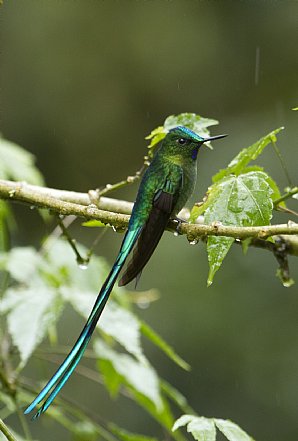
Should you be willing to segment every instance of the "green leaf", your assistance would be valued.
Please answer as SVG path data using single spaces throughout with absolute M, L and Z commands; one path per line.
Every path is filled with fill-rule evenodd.
M 273 191 L 268 183 L 268 175 L 263 172 L 251 172 L 237 176 L 231 176 L 213 185 L 210 189 L 209 196 L 210 200 L 205 213 L 205 219 L 209 225 L 212 222 L 219 221 L 226 225 L 252 226 L 261 225 L 268 225 L 272 216 L 272 211 L 273 205 L 271 197 Z
M 118 373 L 115 369 L 112 362 L 110 360 L 106 359 L 99 359 L 98 362 L 98 367 L 103 377 L 105 385 L 113 398 L 117 396 L 119 389 L 123 382 L 123 380 L 122 376 L 118 374 Z
M 193 411 L 191 407 L 189 405 L 186 398 L 183 394 L 170 384 L 164 380 L 161 380 L 161 389 L 164 394 L 169 398 L 184 412 L 188 413 Z
M 208 127 L 213 125 L 217 125 L 219 121 L 212 119 L 203 117 L 197 114 L 193 113 L 182 113 L 178 115 L 171 115 L 167 117 L 164 123 L 164 128 L 168 131 L 177 126 L 184 126 L 188 128 L 203 137 L 209 136 L 209 132 Z
M 209 188 L 207 200 L 200 209 L 205 213 L 204 218 L 204 222 L 209 225 L 215 222 L 219 222 L 224 225 L 231 226 L 255 226 L 268 225 L 272 216 L 273 203 L 271 197 L 273 191 L 268 182 L 268 176 L 265 172 L 255 171 L 236 176 L 229 176 L 214 184 Z M 207 282 L 208 286 L 212 283 L 215 274 L 220 267 L 235 238 L 216 236 L 208 236 L 207 247 L 209 265 L 210 269 Z
M 21 362 L 19 368 L 23 368 L 31 354 L 47 333 L 48 329 L 52 327 L 58 319 L 62 306 L 61 300 L 55 288 L 50 284 L 46 283 L 40 270 L 44 263 L 44 259 L 33 248 L 28 247 L 14 248 L 9 252 L 0 254 L 0 267 L 9 272 L 10 276 L 15 282 L 14 286 L 8 289 L 5 294 L 0 306 L 0 310 L 7 315 L 7 320 L 8 330 L 12 338 L 14 344 L 19 350 Z
M 236 424 L 229 420 L 218 419 L 214 419 L 214 421 L 218 429 L 223 434 L 224 434 L 228 441 L 253 441 L 253 438 L 251 437 L 246 433 Z
M 34 184 L 39 185 L 43 185 L 43 178 L 41 174 L 34 164 L 35 164 L 35 159 L 33 155 L 22 148 L 16 144 L 5 139 L 0 136 L 0 177 L 3 179 L 8 179 L 24 181 Z
M 140 362 L 125 354 L 120 354 L 109 348 L 103 342 L 96 340 L 94 349 L 100 360 L 98 365 L 105 368 L 101 372 L 103 376 L 105 383 L 111 394 L 116 393 L 120 385 L 123 384 L 129 389 L 130 395 L 142 407 L 165 428 L 170 432 L 174 421 L 171 411 L 167 402 L 160 393 L 159 383 L 157 375 L 147 361 Z M 184 440 L 178 432 L 174 437 L 178 441 Z M 103 359 L 111 363 L 102 364 Z
M 203 417 L 199 417 L 191 415 L 183 415 L 176 421 L 172 429 L 174 431 L 183 426 L 187 426 L 187 431 L 191 433 L 195 440 L 200 441 L 216 441 L 216 429 L 213 420 Z
M 83 222 L 81 225 L 85 227 L 105 227 L 109 226 L 108 224 L 104 224 L 104 223 L 98 220 L 88 220 L 90 221 Z
M 125 441 L 158 441 L 157 438 L 147 436 L 139 434 L 132 433 L 125 430 L 124 429 L 117 426 L 115 424 L 111 424 L 110 427 L 112 431 L 120 440 Z
M 141 328 L 141 332 L 153 343 L 158 347 L 173 361 L 179 366 L 184 369 L 188 371 L 191 369 L 190 365 L 180 357 L 166 341 L 162 339 L 162 337 L 155 332 L 149 325 L 142 321 L 140 322 Z
M 160 126 L 156 128 L 150 133 L 150 134 L 145 137 L 145 139 L 151 139 L 151 141 L 148 147 L 149 150 L 156 146 L 166 135 L 167 132 L 166 131 L 164 127 L 165 126 Z
M 117 372 L 131 387 L 149 399 L 155 406 L 160 411 L 162 407 L 162 402 L 161 398 L 158 378 L 154 370 L 145 359 L 141 362 L 126 354 L 120 354 L 115 351 L 102 342 L 97 339 L 94 343 L 94 351 L 99 358 L 108 360 L 112 363 L 114 368 Z
M 251 161 L 256 159 L 262 152 L 266 146 L 270 143 L 276 142 L 276 136 L 284 127 L 279 127 L 281 128 L 276 129 L 266 135 L 250 146 L 241 150 L 235 158 L 231 161 L 226 169 L 221 170 L 212 178 L 213 182 L 217 182 L 227 176 L 231 174 L 239 175 L 239 174 L 244 172 L 244 170 Z
M 184 437 L 179 433 L 172 434 L 171 429 L 174 423 L 174 419 L 170 408 L 166 400 L 162 397 L 162 409 L 157 409 L 153 402 L 145 396 L 134 389 L 130 389 L 135 401 L 147 411 L 157 421 L 168 431 L 170 435 L 174 437 L 178 441 L 185 441 Z
M 199 135 L 203 137 L 208 137 L 210 134 L 208 127 L 219 124 L 217 120 L 202 117 L 194 113 L 182 113 L 178 115 L 172 115 L 166 118 L 163 125 L 158 127 L 151 132 L 145 139 L 151 139 L 150 145 L 148 147 L 150 156 L 152 155 L 155 147 L 166 135 L 171 129 L 177 126 L 184 126 L 190 129 Z M 211 147 L 210 143 L 206 141 L 205 145 Z
M 58 278 L 60 275 L 59 289 L 64 301 L 69 302 L 76 311 L 85 318 L 88 317 L 97 296 L 99 287 L 103 284 L 109 271 L 109 267 L 104 259 L 99 257 L 93 256 L 86 269 L 79 268 L 74 258 L 73 252 L 66 242 L 59 240 L 50 249 L 47 254 L 47 259 L 52 272 Z M 140 323 L 133 313 L 119 305 L 111 299 L 108 303 L 100 320 L 98 326 L 107 334 L 111 336 L 122 345 L 125 349 L 136 357 L 142 359 L 143 355 L 140 338 Z M 113 293 L 125 294 L 125 288 L 113 287 Z M 86 253 L 85 247 L 79 246 L 83 253 Z
M 36 251 L 33 247 L 14 247 L 8 255 L 7 264 L 6 268 L 9 272 L 12 278 L 21 283 L 26 283 L 31 280 L 29 279 L 35 275 L 36 275 L 36 268 L 39 262 L 40 257 Z
M 298 109 L 298 107 L 294 107 L 296 108 L 292 108 L 292 110 L 297 111 Z
M 108 370 L 109 364 L 104 365 L 104 372 L 102 372 L 106 384 L 111 388 L 112 382 L 118 382 L 118 388 L 120 381 L 129 389 L 130 394 L 136 402 L 144 408 L 165 428 L 170 432 L 173 422 L 173 417 L 170 409 L 166 401 L 161 395 L 160 390 L 158 376 L 146 360 L 141 362 L 126 354 L 119 354 L 101 341 L 95 339 L 94 346 L 94 350 L 100 360 L 100 367 L 103 359 L 110 361 L 112 365 L 112 370 Z M 178 433 L 175 437 L 178 441 L 183 439 Z
M 143 357 L 143 353 L 140 338 L 140 323 L 133 313 L 120 306 L 111 300 L 105 308 L 105 312 L 102 317 L 99 325 L 104 332 L 113 337 L 117 341 L 130 353 L 142 361 Z
M 81 421 L 73 423 L 72 424 L 72 429 L 71 427 L 72 432 L 74 435 L 74 440 L 77 441 L 96 441 L 98 438 L 98 431 L 94 424 L 92 422 L 85 420 L 87 421 Z
M 267 174 L 266 175 L 266 180 L 270 187 L 272 191 L 271 196 L 270 196 L 273 201 L 278 199 L 282 196 L 281 195 L 280 191 L 276 183 L 273 179 L 272 177 Z M 280 206 L 285 207 L 286 207 L 286 205 L 284 201 L 283 201 L 279 203 Z
M 44 261 L 44 265 L 47 265 L 48 271 L 60 279 L 60 284 L 61 286 L 73 288 L 84 293 L 85 290 L 93 293 L 93 297 L 98 290 L 98 287 L 104 282 L 105 278 L 110 268 L 104 258 L 93 256 L 87 267 L 80 268 L 76 261 L 73 251 L 69 245 L 65 240 L 60 239 L 55 241 L 47 250 Z M 82 255 L 87 254 L 86 248 L 80 244 L 76 244 L 78 245 Z
M 216 428 L 226 437 L 228 441 L 255 441 L 247 434 L 237 425 L 231 421 L 227 420 L 211 418 L 200 417 L 186 414 L 181 416 L 175 423 L 172 430 L 174 431 L 183 426 L 187 426 L 187 431 L 191 433 L 194 438 L 198 441 L 216 441 Z
M 12 289 L 8 289 L 5 294 L 3 301 L 1 302 L 0 311 L 7 314 L 7 319 L 8 329 L 14 344 L 18 349 L 21 359 L 20 368 L 23 368 L 33 351 L 42 340 L 46 334 L 49 326 L 56 322 L 61 310 L 61 303 L 57 302 L 55 291 L 44 286 L 37 286 L 34 288 Z
M 209 236 L 207 242 L 207 250 L 208 254 L 209 270 L 207 282 L 208 288 L 213 282 L 214 277 L 216 273 L 219 269 L 230 248 L 233 243 L 235 239 L 234 238 L 219 236 Z
M 0 253 L 0 269 L 9 271 L 10 275 L 18 284 L 9 291 L 10 297 L 6 299 L 3 308 L 14 317 L 12 310 L 18 302 L 23 305 L 24 309 L 30 310 L 31 305 L 28 293 L 21 302 L 20 298 L 20 292 L 33 293 L 32 301 L 41 302 L 36 307 L 41 309 L 36 316 L 41 321 L 43 313 L 47 318 L 47 314 L 51 312 L 51 308 L 47 301 L 47 291 L 60 303 L 69 302 L 78 313 L 87 318 L 91 310 L 97 295 L 98 288 L 104 281 L 108 273 L 108 266 L 104 260 L 95 256 L 84 271 L 78 267 L 72 250 L 64 240 L 58 240 L 45 252 L 41 254 L 29 247 L 15 248 L 9 253 Z M 105 309 L 98 326 L 101 330 L 123 346 L 127 351 L 141 361 L 144 357 L 141 342 L 141 323 L 133 313 L 111 299 Z M 161 348 L 175 361 L 184 366 L 185 362 L 156 334 L 147 327 L 147 332 L 155 342 Z M 27 360 L 29 354 L 45 335 L 43 328 L 38 337 L 34 331 L 28 341 L 28 347 L 23 355 L 23 359 Z M 126 289 L 115 287 L 113 292 L 123 295 Z M 29 314 L 24 314 L 23 320 L 27 319 Z M 55 320 L 51 320 L 51 325 L 55 324 Z M 50 319 L 47 326 L 50 330 Z M 30 322 L 25 325 L 30 328 Z M 43 291 L 46 292 L 43 299 Z M 53 307 L 55 311 L 55 301 Z
M 97 326 L 117 341 L 130 353 L 137 357 L 138 359 L 142 359 L 143 355 L 140 339 L 140 324 L 136 317 L 129 311 L 110 300 L 106 306 L 103 314 Z M 64 299 L 68 301 L 79 314 L 86 318 L 88 317 L 96 298 L 96 291 L 89 291 L 86 286 L 84 292 L 74 285 L 61 287 L 61 292 Z

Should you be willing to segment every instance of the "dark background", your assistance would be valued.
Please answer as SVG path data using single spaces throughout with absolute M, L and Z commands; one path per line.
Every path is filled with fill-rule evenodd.
M 218 119 L 221 123 L 211 133 L 229 133 L 229 137 L 215 144 L 215 151 L 201 150 L 199 158 L 199 181 L 193 200 L 201 200 L 216 170 L 225 166 L 236 153 L 271 130 L 282 125 L 286 127 L 278 142 L 293 180 L 297 184 L 297 113 L 290 109 L 298 105 L 298 1 L 103 1 L 97 0 L 23 1 L 9 0 L 1 9 L 1 130 L 4 136 L 33 152 L 48 186 L 83 191 L 117 181 L 134 172 L 141 164 L 146 144 L 144 137 L 155 127 L 162 124 L 166 116 L 187 111 Z M 233 247 L 210 289 L 205 288 L 208 269 L 205 246 L 189 246 L 184 238 L 166 234 L 141 278 L 140 288 L 157 287 L 162 298 L 140 314 L 193 366 L 190 374 L 178 369 L 155 348 L 148 344 L 147 353 L 161 375 L 179 388 L 199 415 L 229 418 L 238 423 L 259 441 L 294 441 L 298 439 L 298 307 L 297 284 L 286 290 L 275 277 L 276 265 L 273 255 L 253 248 L 243 257 L 240 247 Z M 105 392 L 78 376 L 67 391 L 106 419 L 115 421 L 132 431 L 160 435 L 159 428 L 129 401 L 112 402 Z M 19 230 L 13 241 L 20 245 L 37 244 L 47 230 L 37 214 L 24 208 L 16 208 Z M 260 160 L 283 189 L 288 184 L 272 148 L 268 148 Z M 44 440 L 67 439 L 67 434 L 45 420 L 45 426 L 34 425 L 35 436 Z M 98 251 L 112 262 L 122 237 L 111 232 L 100 243 Z M 64 316 L 63 327 L 76 336 L 81 324 L 73 313 Z M 90 244 L 95 233 L 78 228 L 74 233 L 85 244 Z M 133 200 L 137 187 L 133 186 L 119 192 L 114 196 Z M 298 280 L 297 259 L 291 259 L 292 276 Z M 288 216 L 276 216 L 276 221 L 288 221 Z

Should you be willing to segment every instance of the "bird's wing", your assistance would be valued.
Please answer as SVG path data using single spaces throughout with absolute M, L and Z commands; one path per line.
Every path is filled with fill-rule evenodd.
M 155 249 L 167 225 L 177 201 L 182 180 L 182 173 L 176 182 L 170 181 L 168 178 L 164 183 L 163 187 L 157 190 L 152 201 L 152 208 L 149 214 L 149 216 L 142 230 L 134 247 L 133 255 L 128 265 L 119 282 L 119 286 L 125 285 L 136 278 L 137 280 L 142 270 L 147 263 Z

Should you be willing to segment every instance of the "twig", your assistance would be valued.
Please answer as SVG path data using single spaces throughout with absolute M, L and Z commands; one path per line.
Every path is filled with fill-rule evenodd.
M 102 189 L 95 190 L 99 201 L 102 196 L 103 196 L 111 192 L 124 187 L 127 185 L 132 184 L 138 180 L 139 180 L 145 169 L 148 166 L 147 157 L 144 157 L 144 163 L 142 167 L 134 174 L 136 175 L 129 176 L 125 179 L 117 183 L 113 184 L 108 184 Z
M 291 214 L 298 217 L 298 212 L 295 211 L 291 209 L 278 205 L 277 207 L 276 205 L 276 210 L 282 212 L 286 213 Z
M 40 252 L 41 255 L 45 254 L 49 249 L 54 241 L 58 239 L 62 234 L 61 228 L 60 228 L 58 224 L 51 233 L 46 238 L 44 242 L 43 242 L 39 252 Z M 63 223 L 66 228 L 67 228 L 76 220 L 76 216 L 69 216 L 65 218 L 64 217 Z
M 274 139 L 271 139 L 272 144 L 278 158 L 281 164 L 281 166 L 284 172 L 288 182 L 289 186 L 293 186 L 286 164 L 282 155 Z
M 58 214 L 57 219 L 58 223 L 62 231 L 63 235 L 66 239 L 70 245 L 74 252 L 76 256 L 76 260 L 79 265 L 86 265 L 89 261 L 89 259 L 87 258 L 82 257 L 75 243 L 75 241 L 71 236 L 68 231 L 67 227 L 64 224 L 63 220 Z
M 17 440 L 6 425 L 3 421 L 4 420 L 0 419 L 0 430 L 4 435 L 8 441 L 17 441 Z

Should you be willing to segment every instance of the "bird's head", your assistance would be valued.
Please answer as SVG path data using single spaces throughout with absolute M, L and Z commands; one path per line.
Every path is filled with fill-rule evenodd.
M 191 130 L 183 126 L 177 126 L 169 131 L 166 136 L 163 143 L 171 150 L 171 153 L 181 155 L 185 157 L 190 157 L 194 160 L 196 160 L 199 147 L 205 142 L 213 140 L 222 138 L 228 135 L 225 134 L 206 138 L 202 137 Z

